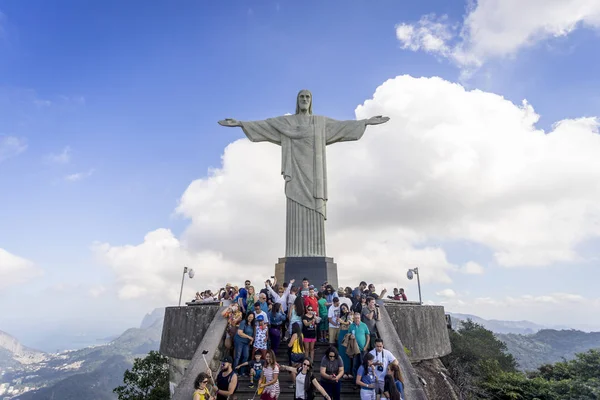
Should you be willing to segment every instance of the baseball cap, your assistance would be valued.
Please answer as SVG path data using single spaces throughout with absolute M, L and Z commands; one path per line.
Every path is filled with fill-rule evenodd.
M 226 356 L 220 361 L 223 363 L 229 363 L 233 364 L 233 360 L 231 356 Z
M 264 316 L 262 315 L 258 315 L 256 319 L 258 321 L 264 321 Z

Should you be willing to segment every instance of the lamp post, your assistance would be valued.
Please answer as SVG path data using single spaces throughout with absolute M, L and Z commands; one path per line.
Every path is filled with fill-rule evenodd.
M 190 268 L 189 270 L 187 266 L 184 266 L 182 277 L 181 287 L 180 291 L 179 304 L 180 307 L 181 303 L 184 281 L 185 276 L 187 273 L 190 279 L 193 278 L 194 274 L 194 270 Z
M 421 289 L 420 282 L 420 278 L 419 274 L 418 267 L 414 267 L 416 268 L 410 269 L 407 272 L 407 278 L 410 280 L 412 280 L 414 275 L 418 276 L 417 277 L 418 285 L 419 298 L 419 302 L 422 306 Z

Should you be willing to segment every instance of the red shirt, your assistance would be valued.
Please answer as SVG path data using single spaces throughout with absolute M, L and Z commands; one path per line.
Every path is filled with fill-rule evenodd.
M 315 297 L 306 296 L 305 298 L 304 296 L 304 305 L 305 307 L 312 306 L 313 311 L 317 312 L 318 314 L 318 299 Z

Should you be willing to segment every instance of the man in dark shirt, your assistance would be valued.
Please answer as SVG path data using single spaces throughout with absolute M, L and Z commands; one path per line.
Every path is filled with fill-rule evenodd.
M 221 370 L 217 376 L 216 381 L 217 390 L 216 393 L 216 400 L 226 400 L 235 393 L 237 387 L 237 383 L 238 379 L 237 374 L 233 371 L 232 367 L 233 361 L 232 357 L 227 356 L 222 359 L 221 366 Z

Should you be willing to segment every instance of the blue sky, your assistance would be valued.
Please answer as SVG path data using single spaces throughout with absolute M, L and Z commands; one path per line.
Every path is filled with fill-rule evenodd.
M 128 300 L 118 296 L 124 269 L 147 275 L 143 262 L 130 259 L 130 265 L 98 259 L 93 243 L 109 243 L 117 249 L 142 243 L 147 232 L 166 227 L 189 248 L 203 247 L 193 243 L 194 217 L 175 210 L 192 181 L 210 177 L 209 168 L 220 168 L 225 147 L 244 136 L 241 131 L 221 129 L 215 122 L 227 116 L 245 120 L 260 119 L 293 111 L 295 94 L 301 87 L 313 90 L 317 112 L 339 119 L 354 119 L 356 106 L 373 97 L 376 88 L 395 76 L 434 77 L 501 96 L 518 106 L 526 98 L 541 118 L 535 126 L 549 132 L 558 120 L 598 116 L 600 108 L 600 78 L 596 71 L 600 39 L 594 15 L 580 20 L 573 30 L 557 38 L 542 25 L 528 28 L 534 33 L 524 44 L 516 42 L 508 54 L 481 53 L 477 68 L 456 63 L 446 52 L 404 49 L 395 31 L 399 23 L 416 25 L 425 15 L 447 16 L 448 25 L 465 26 L 466 4 L 458 1 L 298 2 L 281 1 L 181 2 L 104 1 L 95 3 L 71 1 L 0 1 L 0 137 L 14 140 L 0 168 L 0 248 L 31 263 L 20 272 L 10 272 L 0 290 L 0 328 L 38 346 L 44 331 L 66 327 L 69 332 L 106 336 L 135 324 L 151 308 L 165 303 L 159 295 Z M 574 240 L 578 260 L 552 260 L 532 268 L 526 265 L 508 268 L 495 261 L 492 242 L 476 243 L 468 236 L 428 233 L 424 239 L 410 242 L 415 248 L 436 247 L 443 250 L 449 263 L 457 265 L 473 261 L 485 266 L 485 273 L 452 276 L 452 283 L 431 280 L 426 296 L 434 302 L 530 295 L 539 297 L 549 293 L 568 293 L 599 302 L 591 281 L 597 280 L 598 236 L 593 227 L 583 240 Z M 528 318 L 548 323 L 550 311 L 533 308 L 527 313 L 515 313 L 513 319 Z M 472 309 L 483 317 L 504 316 L 481 307 Z M 264 262 L 267 277 L 275 260 L 269 251 Z M 567 323 L 600 326 L 600 320 L 590 321 L 570 319 Z M 457 296 L 435 296 L 450 288 Z M 475 38 L 461 47 L 477 49 Z M 449 48 L 461 39 L 446 38 Z M 372 278 L 383 285 L 387 278 Z M 88 293 L 97 287 L 96 298 Z M 514 29 L 508 22 L 500 28 Z M 41 323 L 46 329 L 31 329 Z M 178 266 L 172 274 L 177 282 Z

